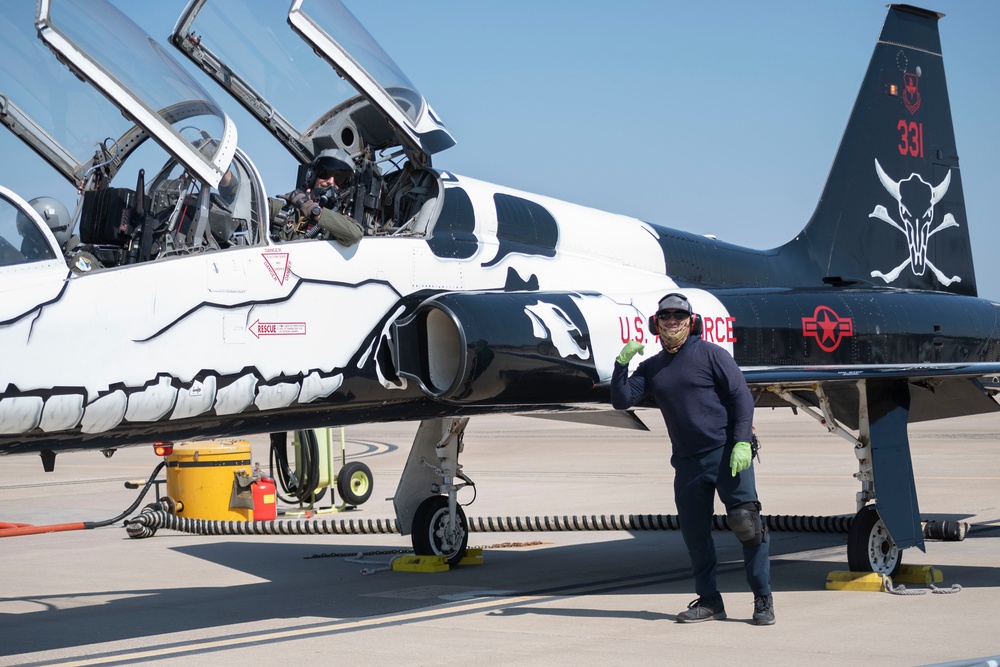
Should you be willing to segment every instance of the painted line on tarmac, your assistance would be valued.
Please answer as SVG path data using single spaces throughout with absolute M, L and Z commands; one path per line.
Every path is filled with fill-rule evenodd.
M 362 448 L 361 453 L 351 453 L 347 454 L 346 458 L 353 459 L 365 458 L 387 454 L 395 451 L 400 448 L 396 445 L 374 440 L 366 440 L 348 438 L 344 441 L 346 445 L 355 445 Z
M 539 604 L 574 595 L 601 594 L 656 584 L 672 583 L 690 578 L 691 574 L 689 568 L 680 568 L 664 573 L 623 578 L 598 582 L 543 589 L 519 596 L 482 598 L 414 612 L 407 612 L 353 621 L 334 621 L 284 630 L 250 633 L 242 636 L 192 641 L 143 650 L 114 652 L 88 658 L 37 662 L 25 665 L 57 664 L 63 667 L 77 667 L 130 663 L 240 648 L 278 642 L 292 641 L 356 631 L 437 619 L 530 604 Z M 741 561 L 718 566 L 719 575 L 744 569 Z

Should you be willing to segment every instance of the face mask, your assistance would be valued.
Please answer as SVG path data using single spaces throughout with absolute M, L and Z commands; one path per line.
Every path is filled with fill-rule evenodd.
M 690 328 L 689 323 L 685 322 L 679 326 L 675 326 L 668 328 L 666 324 L 661 323 L 658 328 L 662 346 L 670 352 L 675 352 L 687 339 L 690 333 Z

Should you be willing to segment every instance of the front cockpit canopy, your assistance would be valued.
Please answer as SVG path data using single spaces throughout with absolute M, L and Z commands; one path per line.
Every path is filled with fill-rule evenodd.
M 35 12 L 34 2 L 19 0 L 6 4 L 0 20 L 0 115 L 5 125 L 46 160 L 83 195 L 76 208 L 80 237 L 106 265 L 140 261 L 188 251 L 217 248 L 261 239 L 264 204 L 262 186 L 238 196 L 233 183 L 253 189 L 257 171 L 237 147 L 235 126 L 204 88 L 193 79 L 167 51 L 106 0 L 40 0 Z M 231 221 L 209 223 L 209 214 L 223 206 Z M 146 220 L 153 229 L 144 242 L 137 241 Z M 219 198 L 228 191 L 229 203 Z

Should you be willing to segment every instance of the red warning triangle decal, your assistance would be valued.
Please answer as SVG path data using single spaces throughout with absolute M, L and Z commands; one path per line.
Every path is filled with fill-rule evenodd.
M 267 252 L 262 255 L 273 278 L 282 285 L 287 278 L 290 270 L 290 264 L 288 261 L 288 253 L 272 252 Z

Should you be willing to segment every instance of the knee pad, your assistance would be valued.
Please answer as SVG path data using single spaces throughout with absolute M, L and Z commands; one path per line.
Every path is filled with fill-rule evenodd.
M 728 511 L 727 516 L 728 525 L 739 541 L 745 546 L 756 547 L 766 540 L 766 530 L 760 515 L 760 504 L 756 502 L 740 504 Z

